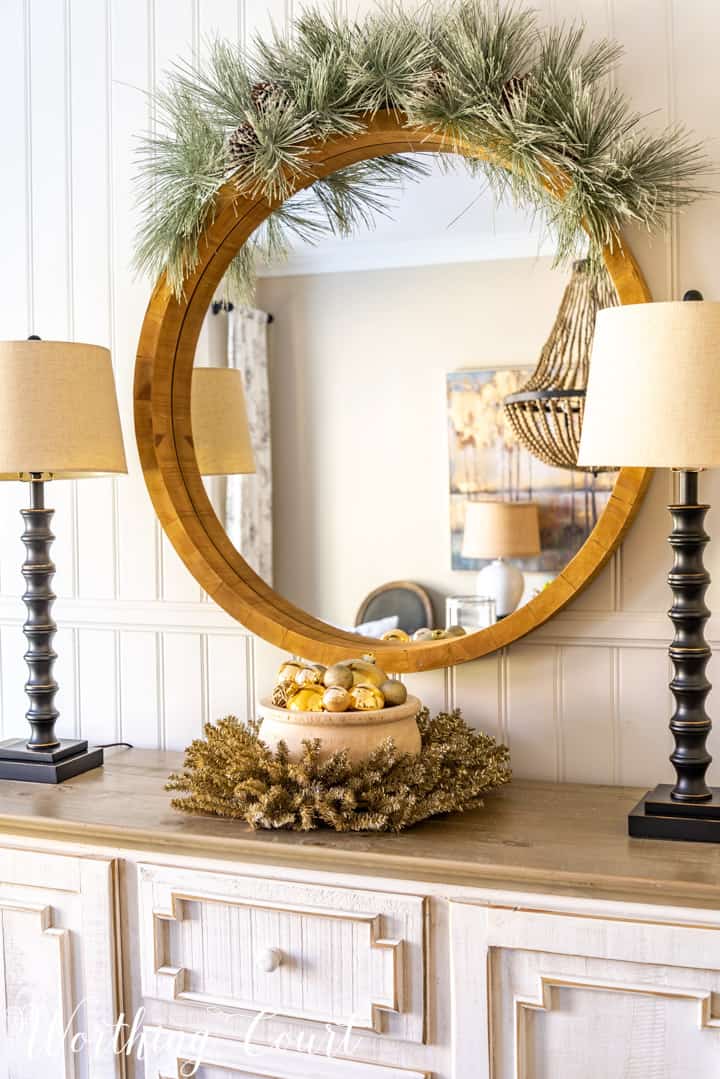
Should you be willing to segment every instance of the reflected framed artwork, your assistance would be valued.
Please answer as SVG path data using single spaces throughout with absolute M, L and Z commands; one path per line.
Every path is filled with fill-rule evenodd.
M 519 391 L 532 371 L 528 367 L 465 368 L 448 373 L 446 382 L 448 427 L 451 565 L 453 571 L 479 571 L 488 561 L 463 557 L 462 548 L 467 501 L 487 499 L 514 501 L 533 501 L 538 505 L 541 551 L 539 555 L 516 559 L 518 567 L 525 573 L 557 574 L 577 552 L 590 534 L 609 499 L 617 477 L 617 472 L 590 473 L 551 467 L 532 456 L 517 440 L 503 409 L 503 398 Z

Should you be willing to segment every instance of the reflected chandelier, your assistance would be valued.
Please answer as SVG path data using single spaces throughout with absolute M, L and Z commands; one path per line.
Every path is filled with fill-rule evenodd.
M 618 304 L 614 287 L 606 271 L 592 273 L 588 259 L 575 262 L 554 323 L 534 372 L 522 389 L 504 399 L 504 411 L 517 439 L 528 451 L 545 464 L 561 468 L 595 473 L 614 470 L 613 466 L 578 466 L 577 461 L 583 419 L 590 355 L 598 310 Z

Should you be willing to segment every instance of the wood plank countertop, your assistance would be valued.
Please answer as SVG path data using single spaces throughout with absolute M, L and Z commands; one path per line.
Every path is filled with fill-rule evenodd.
M 649 902 L 715 907 L 720 903 L 720 846 L 627 838 L 625 817 L 644 792 L 632 788 L 517 781 L 487 796 L 484 809 L 428 821 L 398 835 L 337 834 L 327 829 L 308 833 L 252 831 L 241 822 L 212 817 L 188 816 L 172 809 L 164 784 L 169 773 L 181 765 L 182 755 L 157 750 L 108 750 L 105 766 L 56 787 L 9 781 L 0 783 L 0 833 L 191 856 L 195 856 L 462 886 L 491 887 Z

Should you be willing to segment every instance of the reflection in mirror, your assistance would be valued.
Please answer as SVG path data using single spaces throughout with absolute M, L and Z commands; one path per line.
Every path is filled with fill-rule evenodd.
M 208 425 L 225 428 L 235 441 L 233 475 L 207 477 L 205 486 L 230 538 L 254 570 L 288 600 L 335 627 L 360 629 L 365 635 L 428 638 L 458 624 L 469 631 L 491 624 L 537 594 L 579 550 L 603 509 L 615 480 L 615 472 L 584 472 L 545 464 L 520 443 L 503 401 L 526 387 L 554 324 L 573 271 L 552 266 L 553 242 L 527 214 L 496 202 L 466 171 L 420 154 L 427 175 L 387 190 L 387 213 L 350 237 L 320 236 L 312 243 L 295 238 L 287 257 L 260 264 L 253 303 L 208 313 L 197 353 L 197 367 L 230 368 L 245 394 L 224 390 Z M 195 386 L 193 382 L 193 426 L 197 444 Z

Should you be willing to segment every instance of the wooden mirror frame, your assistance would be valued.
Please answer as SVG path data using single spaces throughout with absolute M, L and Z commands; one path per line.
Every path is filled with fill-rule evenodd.
M 557 613 L 594 578 L 618 545 L 636 513 L 649 480 L 649 469 L 622 468 L 605 509 L 583 546 L 558 575 L 538 596 L 493 626 L 457 638 L 411 644 L 377 642 L 332 627 L 291 604 L 257 576 L 231 542 L 210 503 L 198 469 L 191 432 L 190 392 L 195 352 L 204 317 L 229 264 L 252 233 L 279 204 L 260 197 L 243 197 L 230 182 L 220 191 L 214 215 L 199 239 L 197 268 L 187 277 L 183 299 L 174 297 L 163 274 L 154 289 L 142 327 L 136 363 L 134 390 L 136 437 L 145 480 L 161 525 L 188 569 L 213 600 L 249 630 L 287 652 L 327 664 L 372 650 L 384 668 L 395 673 L 442 668 L 478 658 L 518 640 Z M 362 132 L 315 143 L 308 150 L 314 176 L 299 178 L 292 189 L 308 187 L 314 180 L 358 162 L 380 156 L 412 152 L 446 153 L 461 150 L 465 156 L 491 160 L 491 155 L 481 147 L 464 144 L 459 148 L 431 129 L 409 128 L 395 113 L 379 113 L 368 119 Z M 646 302 L 652 297 L 628 246 L 619 242 L 604 252 L 605 262 L 622 304 Z

